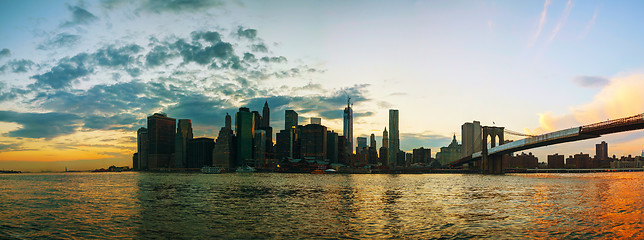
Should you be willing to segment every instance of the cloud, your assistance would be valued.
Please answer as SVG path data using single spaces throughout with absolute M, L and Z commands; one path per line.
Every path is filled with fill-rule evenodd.
M 0 67 L 0 72 L 4 72 L 6 69 L 10 69 L 14 73 L 24 73 L 31 69 L 35 64 L 33 61 L 24 59 L 18 60 L 15 59 L 10 61 L 7 64 Z
M 225 2 L 217 0 L 148 0 L 146 1 L 140 1 L 141 3 L 140 9 L 146 11 L 157 13 L 168 12 L 180 13 L 181 12 L 188 12 L 203 11 L 215 7 L 223 6 Z M 105 1 L 104 4 L 107 3 L 109 4 L 105 6 L 116 6 L 119 1 Z
M 72 19 L 71 21 L 67 21 L 62 24 L 61 23 L 61 27 L 72 27 L 78 25 L 86 25 L 99 19 L 98 18 L 98 17 L 83 8 L 79 6 L 74 6 L 68 5 L 68 9 L 72 12 Z
M 597 8 L 594 13 L 592 17 L 587 24 L 583 31 L 580 35 L 579 39 L 584 39 L 590 31 L 596 22 L 597 17 L 599 12 L 599 8 Z
M 71 86 L 72 81 L 80 77 L 86 76 L 94 71 L 93 69 L 86 64 L 90 57 L 87 53 L 82 53 L 73 57 L 60 60 L 58 64 L 50 69 L 47 73 L 39 74 L 30 77 L 36 80 L 33 86 L 40 87 L 50 87 L 54 89 L 59 89 Z
M 259 43 L 261 44 L 255 44 L 251 46 L 252 51 L 257 52 L 265 53 L 268 52 L 268 49 L 264 43 Z
M 116 47 L 112 45 L 100 49 L 96 51 L 93 55 L 94 60 L 96 60 L 99 66 L 114 67 L 126 67 L 135 62 L 135 55 L 140 52 L 143 48 L 138 45 L 134 44 L 130 44 L 125 46 L 120 47 Z
M 255 40 L 257 37 L 257 30 L 248 28 L 246 29 L 240 26 L 237 31 L 237 36 L 240 38 L 245 38 L 251 40 Z
M 452 138 L 451 136 L 445 136 L 436 134 L 429 132 L 422 133 L 400 133 L 400 145 L 401 150 L 410 151 L 415 148 L 420 148 L 421 146 L 427 148 L 432 148 L 433 156 L 437 151 L 439 147 L 446 146 L 451 142 Z
M 566 22 L 569 15 L 570 15 L 571 9 L 572 9 L 574 5 L 572 2 L 572 0 L 568 0 L 568 1 L 564 10 L 564 11 L 560 17 L 560 18 L 552 32 L 551 36 L 548 40 L 548 43 L 552 42 L 560 30 Z
M 0 121 L 5 122 L 13 122 L 21 125 L 21 128 L 8 133 L 9 137 L 41 138 L 50 139 L 59 136 L 69 134 L 74 132 L 80 119 L 77 115 L 65 113 L 58 113 L 54 112 L 46 113 L 22 113 L 11 111 L 0 111 Z
M 83 118 L 83 128 L 97 130 L 115 130 L 122 129 L 134 131 L 140 127 L 135 125 L 141 121 L 133 114 L 124 113 L 110 116 L 93 115 L 89 116 Z
M 548 7 L 550 4 L 550 0 L 545 0 L 543 9 L 540 15 L 540 19 L 538 25 L 537 30 L 530 44 L 530 46 L 533 46 L 536 41 L 541 33 L 545 24 L 547 20 L 547 15 Z
M 2 58 L 11 56 L 11 53 L 9 49 L 5 48 L 1 50 L 0 51 L 0 59 Z
M 596 87 L 603 87 L 609 84 L 610 80 L 606 78 L 602 77 L 594 76 L 578 76 L 573 79 L 574 83 L 578 85 L 578 86 L 591 88 Z
M 67 33 L 58 33 L 54 38 L 50 38 L 38 45 L 37 49 L 42 50 L 49 50 L 64 47 L 70 47 L 74 46 L 80 41 L 81 37 L 80 35 L 76 35 Z

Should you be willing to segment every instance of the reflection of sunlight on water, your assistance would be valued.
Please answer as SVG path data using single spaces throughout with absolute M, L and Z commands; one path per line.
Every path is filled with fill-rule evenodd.
M 644 173 L 548 174 L 522 174 L 503 176 L 465 175 L 369 175 L 251 174 L 221 174 L 217 175 L 140 173 L 108 173 L 102 174 L 78 173 L 74 174 L 28 174 L 0 176 L 0 218 L 11 219 L 0 224 L 0 238 L 10 237 L 27 238 L 41 237 L 64 238 L 260 238 L 467 238 L 475 237 L 510 238 L 643 238 L 643 215 Z

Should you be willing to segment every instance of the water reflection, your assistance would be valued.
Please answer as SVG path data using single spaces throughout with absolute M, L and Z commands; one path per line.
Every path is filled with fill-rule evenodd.
M 615 238 L 644 239 L 644 203 L 641 197 L 644 193 L 644 173 L 544 174 L 522 174 L 502 176 L 462 175 L 341 175 L 281 174 L 222 174 L 214 175 L 190 174 L 129 173 L 21 174 L 0 176 L 0 238 L 132 238 L 155 239 L 159 238 L 186 239 L 223 238 L 244 239 L 267 238 L 452 238 L 484 237 L 488 238 Z

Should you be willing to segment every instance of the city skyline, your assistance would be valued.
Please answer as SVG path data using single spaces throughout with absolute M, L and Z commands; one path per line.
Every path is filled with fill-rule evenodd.
M 270 122 L 273 137 L 281 128 L 285 109 L 293 109 L 299 113 L 300 121 L 317 116 L 331 130 L 341 133 L 346 96 L 352 97 L 353 140 L 375 133 L 377 142 L 382 140 L 381 130 L 389 126 L 387 111 L 392 108 L 400 110 L 400 149 L 407 152 L 419 147 L 429 148 L 434 155 L 451 142 L 453 133 L 459 141 L 462 123 L 477 121 L 484 126 L 498 126 L 530 134 L 538 134 L 636 114 L 644 112 L 644 60 L 639 58 L 644 31 L 633 24 L 644 20 L 638 12 L 643 3 L 554 1 L 499 4 L 493 1 L 436 3 L 432 2 L 289 2 L 235 2 L 197 1 L 181 4 L 171 1 L 152 4 L 117 1 L 88 2 L 36 1 L 25 2 L 1 1 L 0 47 L 0 168 L 57 170 L 67 166 L 71 169 L 88 169 L 130 163 L 132 152 L 136 152 L 137 128 L 144 126 L 144 119 L 156 112 L 164 112 L 177 119 L 191 119 L 195 137 L 216 138 L 227 113 L 234 114 L 240 106 L 258 110 L 267 102 L 274 108 Z M 636 131 L 596 139 L 531 150 L 543 162 L 548 154 L 559 153 L 565 155 L 594 152 L 594 144 L 605 141 L 611 144 L 610 155 L 638 155 L 644 147 L 644 132 Z

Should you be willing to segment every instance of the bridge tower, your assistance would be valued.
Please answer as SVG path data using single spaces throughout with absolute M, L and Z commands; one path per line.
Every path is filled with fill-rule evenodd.
M 488 156 L 488 149 L 487 142 L 489 136 L 491 139 L 491 146 L 492 148 L 496 146 L 496 139 L 498 138 L 500 146 L 504 143 L 504 127 L 500 127 L 482 126 L 482 135 L 481 168 L 484 174 L 504 174 L 502 159 L 502 155 L 498 154 Z

